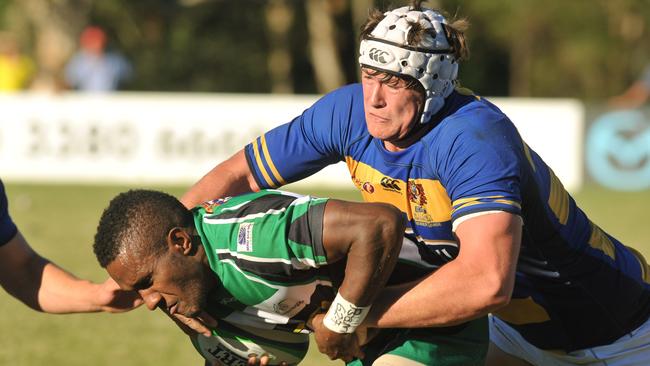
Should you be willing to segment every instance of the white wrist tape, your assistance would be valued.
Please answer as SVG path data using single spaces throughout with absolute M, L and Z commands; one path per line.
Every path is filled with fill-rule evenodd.
M 367 315 L 370 309 L 370 306 L 364 307 L 357 306 L 349 302 L 342 297 L 340 293 L 338 293 L 331 305 L 326 315 L 323 320 L 323 324 L 329 329 L 337 333 L 353 333 L 356 329 L 363 321 Z

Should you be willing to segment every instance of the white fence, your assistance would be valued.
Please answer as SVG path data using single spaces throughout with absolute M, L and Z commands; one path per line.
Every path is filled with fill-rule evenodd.
M 217 163 L 227 158 L 263 132 L 277 125 L 291 120 L 316 100 L 317 96 L 127 93 L 103 95 L 71 94 L 53 95 L 31 94 L 0 95 L 0 178 L 9 181 L 115 183 L 135 183 L 192 184 Z M 584 106 L 573 100 L 494 99 L 494 102 L 515 122 L 525 140 L 550 164 L 569 190 L 578 189 L 582 183 Z M 345 165 L 337 164 L 306 180 L 304 184 L 352 187 Z

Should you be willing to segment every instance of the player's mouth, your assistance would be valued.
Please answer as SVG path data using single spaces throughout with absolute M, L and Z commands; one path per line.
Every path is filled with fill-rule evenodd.
M 389 119 L 378 115 L 371 112 L 369 112 L 368 115 L 376 122 L 381 123 L 385 123 L 389 121 Z
M 178 303 L 176 303 L 169 307 L 168 308 L 168 312 L 171 316 L 172 315 L 178 312 L 179 308 L 179 307 Z

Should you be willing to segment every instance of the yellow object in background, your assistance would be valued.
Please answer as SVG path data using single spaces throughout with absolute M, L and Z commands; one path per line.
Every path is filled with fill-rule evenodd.
M 20 55 L 12 55 L 0 54 L 0 91 L 5 92 L 18 91 L 26 88 L 34 72 L 34 64 L 28 57 Z

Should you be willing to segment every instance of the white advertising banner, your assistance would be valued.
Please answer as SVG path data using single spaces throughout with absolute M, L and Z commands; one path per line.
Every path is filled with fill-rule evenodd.
M 136 93 L 121 93 L 104 95 L 67 94 L 57 95 L 27 94 L 0 95 L 0 176 L 3 180 L 54 182 L 191 184 L 219 162 L 227 158 L 265 131 L 277 125 L 291 120 L 316 100 L 316 96 L 232 95 Z M 536 100 L 494 99 L 495 103 L 510 115 L 531 147 L 544 157 L 570 190 L 578 188 L 581 183 L 582 161 L 583 108 L 578 102 L 557 100 L 540 101 Z M 320 172 L 302 183 L 336 186 L 352 187 L 345 165 L 340 163 Z

